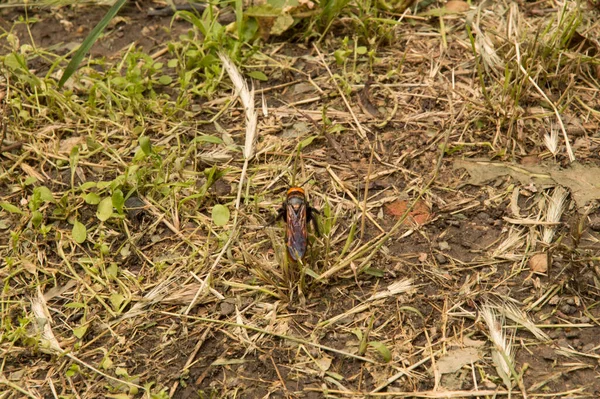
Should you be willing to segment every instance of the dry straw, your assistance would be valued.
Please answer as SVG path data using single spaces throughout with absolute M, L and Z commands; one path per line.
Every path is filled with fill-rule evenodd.
M 503 329 L 505 318 L 498 319 L 493 305 L 484 305 L 481 309 L 481 314 L 488 328 L 489 333 L 489 337 L 493 345 L 492 352 L 492 359 L 499 376 L 502 378 L 503 382 L 508 389 L 512 388 L 511 377 L 514 370 L 514 354 L 511 340 L 507 339 L 506 335 Z
M 205 290 L 206 286 L 210 281 L 210 276 L 213 271 L 229 248 L 236 234 L 238 216 L 244 182 L 250 160 L 254 154 L 254 145 L 257 131 L 258 117 L 254 103 L 254 89 L 250 90 L 245 80 L 235 65 L 227 55 L 223 53 L 219 53 L 219 57 L 234 86 L 235 93 L 241 100 L 245 112 L 246 130 L 245 144 L 243 150 L 244 162 L 238 185 L 238 191 L 235 204 L 235 209 L 232 227 L 229 234 L 229 238 L 217 256 L 196 295 L 184 313 L 188 315 L 190 311 L 197 302 L 198 298 Z
M 563 212 L 565 207 L 565 203 L 568 193 L 565 189 L 558 185 L 554 190 L 548 201 L 548 205 L 546 213 L 546 222 L 553 223 L 544 226 L 542 238 L 543 242 L 547 244 L 551 244 L 556 231 L 556 226 L 560 221 Z

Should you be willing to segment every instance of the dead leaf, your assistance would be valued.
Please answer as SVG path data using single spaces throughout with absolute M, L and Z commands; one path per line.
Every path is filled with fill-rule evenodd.
M 320 370 L 323 372 L 327 371 L 330 367 L 332 363 L 332 357 L 326 356 L 328 355 L 324 355 L 320 358 L 315 360 L 315 361 Z
M 600 183 L 597 178 L 600 174 L 600 167 L 592 165 L 583 165 L 579 163 L 573 163 L 566 168 L 560 169 L 559 165 L 544 165 L 530 166 L 482 161 L 471 161 L 457 160 L 454 165 L 455 169 L 462 168 L 466 169 L 470 176 L 466 184 L 477 185 L 482 185 L 489 181 L 502 176 L 510 176 L 525 186 L 533 184 L 546 188 L 559 185 L 568 189 L 577 206 L 581 211 L 591 200 L 600 200 Z
M 446 3 L 445 7 L 447 11 L 457 13 L 468 11 L 469 11 L 470 8 L 468 3 L 464 1 L 460 0 L 451 0 Z
M 430 207 L 422 200 L 417 200 L 417 201 L 402 224 L 409 226 L 415 225 L 419 226 L 429 222 L 432 218 Z M 385 205 L 386 212 L 396 218 L 394 219 L 400 219 L 406 212 L 410 204 L 410 200 L 397 200 Z
M 84 138 L 80 136 L 74 136 L 67 138 L 60 141 L 58 151 L 63 154 L 65 153 L 67 154 L 71 152 L 72 148 L 84 142 Z
M 466 336 L 463 339 L 463 341 L 464 345 L 472 347 L 480 347 L 485 345 L 486 343 L 485 341 L 475 340 L 472 339 Z
M 548 270 L 549 262 L 547 253 L 540 253 L 532 256 L 529 260 L 529 266 L 531 271 L 535 273 L 540 273 L 545 274 Z
M 363 89 L 359 92 L 358 99 L 358 103 L 361 108 L 365 114 L 370 116 L 374 118 L 379 118 L 380 114 L 377 108 L 373 103 L 371 94 L 370 93 L 370 87 L 373 81 L 373 80 L 370 76 L 365 84 Z
M 539 164 L 541 160 L 537 154 L 533 154 L 535 155 L 528 155 L 524 156 L 521 160 L 521 165 L 528 166 L 532 166 L 537 165 Z
M 436 362 L 438 370 L 442 374 L 454 373 L 459 370 L 465 365 L 478 361 L 480 357 L 478 350 L 473 347 L 468 347 L 466 348 L 454 349 L 449 351 Z

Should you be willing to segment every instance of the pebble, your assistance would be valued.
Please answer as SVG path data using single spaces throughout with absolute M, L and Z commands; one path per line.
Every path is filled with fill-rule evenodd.
M 447 263 L 447 259 L 444 255 L 437 253 L 435 256 L 436 259 L 439 264 L 445 264 Z
M 438 243 L 439 248 L 443 251 L 447 251 L 451 249 L 450 245 L 446 241 L 442 241 Z
M 220 309 L 219 311 L 222 316 L 227 316 L 231 314 L 235 311 L 235 305 L 227 302 L 222 302 L 220 305 Z
M 575 305 L 575 300 L 572 298 L 568 298 L 566 301 L 567 304 L 571 305 Z
M 565 314 L 568 315 L 575 313 L 577 310 L 578 309 L 574 306 L 567 304 L 565 304 L 559 307 L 560 311 Z
M 542 347 L 540 351 L 541 356 L 546 360 L 554 361 L 555 360 L 559 357 L 558 356 L 554 350 L 548 347 Z
M 584 345 L 582 349 L 583 352 L 588 353 L 593 353 L 593 350 L 595 346 L 593 343 L 587 343 L 589 344 Z
M 570 339 L 579 337 L 580 333 L 581 332 L 577 329 L 570 329 L 566 330 L 565 336 Z

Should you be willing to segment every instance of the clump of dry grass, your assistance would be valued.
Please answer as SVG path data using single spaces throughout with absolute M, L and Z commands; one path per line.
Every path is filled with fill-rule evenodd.
M 493 306 L 488 305 L 484 305 L 480 310 L 481 315 L 488 329 L 489 338 L 492 343 L 492 359 L 496 369 L 505 386 L 510 390 L 513 385 L 512 379 L 515 374 L 514 351 L 512 344 L 512 339 L 508 339 L 504 330 L 504 318 L 497 318 L 496 313 Z

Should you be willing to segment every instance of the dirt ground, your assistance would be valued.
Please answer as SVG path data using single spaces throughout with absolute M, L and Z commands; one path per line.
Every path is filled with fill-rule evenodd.
M 560 110 L 577 162 L 570 163 L 563 140 L 555 156 L 544 146 L 544 135 L 553 128 L 560 132 L 553 110 L 529 82 L 518 104 L 498 96 L 487 104 L 462 15 L 445 19 L 446 47 L 431 38 L 440 29 L 437 17 L 414 18 L 398 27 L 391 42 L 379 44 L 375 62 L 362 61 L 356 79 L 338 91 L 319 55 L 320 50 L 335 75 L 345 73 L 332 56 L 342 37 L 350 35 L 343 20 L 316 50 L 313 42 L 270 37 L 264 48 L 267 82 L 256 82 L 258 105 L 263 101 L 269 116 L 261 115 L 252 185 L 241 210 L 242 231 L 214 273 L 211 293 L 197 296 L 206 271 L 225 242 L 221 231 L 200 228 L 196 219 L 180 215 L 179 234 L 160 222 L 176 218 L 170 211 L 160 215 L 148 212 L 126 221 L 127 234 L 116 224 L 106 231 L 114 251 L 110 259 L 128 279 L 131 301 L 119 317 L 111 318 L 96 297 L 86 297 L 86 312 L 67 306 L 88 285 L 103 292 L 99 282 L 85 277 L 83 265 L 74 269 L 83 277 L 70 283 L 56 240 L 27 238 L 31 253 L 52 270 L 36 274 L 38 283 L 31 286 L 32 273 L 14 272 L 6 259 L 27 257 L 9 232 L 24 229 L 26 224 L 4 211 L 2 239 L 2 318 L 15 324 L 26 313 L 36 289 L 60 291 L 47 302 L 59 344 L 102 375 L 66 356 L 59 356 L 8 333 L 8 324 L 2 342 L 0 397 L 151 397 L 196 398 L 220 397 L 265 398 L 381 397 L 495 397 L 600 398 L 599 362 L 600 216 L 597 207 L 595 168 L 600 167 L 600 98 L 593 63 L 581 66 L 582 76 L 559 71 L 539 85 L 552 101 L 564 103 Z M 310 261 L 312 272 L 327 278 L 308 277 L 302 292 L 269 282 L 267 265 L 278 264 L 272 237 L 284 237 L 281 223 L 263 228 L 276 213 L 287 183 L 276 163 L 292 166 L 297 142 L 313 134 L 317 137 L 302 150 L 300 173 L 312 204 L 323 216 L 328 203 L 336 217 L 333 228 L 312 243 Z M 28 13 L 36 22 L 25 25 L 23 8 L 0 9 L 0 28 L 16 35 L 21 45 L 30 44 L 64 56 L 81 41 L 109 7 L 94 6 L 33 9 Z M 89 54 L 116 63 L 132 43 L 146 54 L 159 54 L 167 42 L 189 33 L 190 23 L 171 16 L 147 16 L 148 9 L 161 5 L 139 0 L 125 6 Z M 180 139 L 227 131 L 234 142 L 243 143 L 243 109 L 227 109 L 217 126 L 197 122 L 212 119 L 220 97 L 232 95 L 224 87 L 211 98 L 193 97 Z M 51 177 L 55 188 L 70 184 L 69 160 L 62 168 L 46 163 L 27 136 L 15 133 L 9 124 L 1 158 L 3 174 L 22 154 L 30 169 Z M 522 374 L 509 395 L 492 356 L 495 349 L 480 311 L 488 304 L 498 305 L 497 315 L 512 346 L 516 374 Z M 214 186 L 196 212 L 210 219 L 210 206 L 233 201 L 236 171 Z M 553 1 L 516 2 L 523 24 L 533 25 L 560 9 Z M 541 340 L 501 311 L 504 302 L 512 303 L 548 335 Z M 83 164 L 79 182 L 109 180 L 120 174 L 117 168 L 96 169 Z M 568 194 L 557 224 L 546 218 L 548 204 L 560 185 Z M 11 188 L 15 170 L 0 180 L 1 200 L 17 204 L 21 195 Z M 34 74 L 42 77 L 53 67 L 51 58 L 37 57 L 27 65 Z M 390 238 L 343 264 L 355 250 L 393 229 Z M 344 129 L 322 134 L 322 105 L 326 105 L 329 118 Z M 102 374 L 147 386 L 146 393 L 129 389 Z M 157 127 L 148 136 L 163 147 L 173 142 Z M 95 218 L 95 208 L 83 206 L 79 217 L 89 225 Z M 411 288 L 390 295 L 392 283 L 408 280 Z M 80 259 L 98 250 L 90 244 L 74 252 Z M 88 326 L 82 338 L 72 334 L 82 317 Z M 104 155 L 98 153 L 85 159 L 90 165 L 103 163 Z M 165 289 L 157 300 L 148 294 L 163 282 Z M 556 230 L 549 242 L 543 243 L 544 227 Z M 593 38 L 600 28 L 592 22 L 585 35 Z M 586 9 L 586 21 L 597 19 L 599 11 Z M 579 92 L 586 107 L 574 100 L 560 101 Z M 242 161 L 229 160 L 225 166 L 237 171 Z M 369 215 L 361 232 L 363 203 Z M 477 355 L 469 361 L 456 360 L 468 353 Z M 586 172 L 573 172 L 574 164 L 583 165 Z M 406 211 L 410 213 L 404 224 L 398 221 Z M 164 91 L 176 98 L 176 87 Z M 66 127 L 59 140 L 69 138 Z M 351 113 L 340 94 L 350 101 Z M 124 163 L 134 157 L 130 149 Z M 62 220 L 63 231 L 72 228 Z

